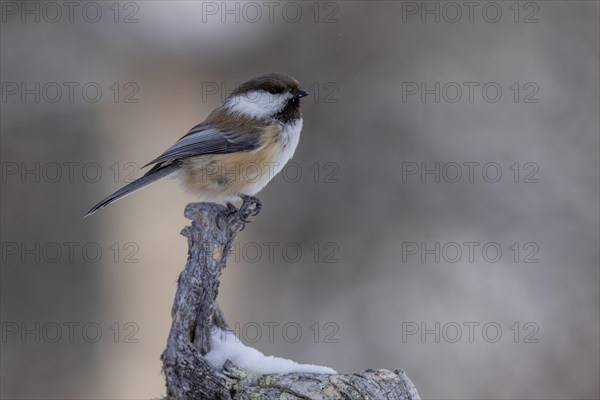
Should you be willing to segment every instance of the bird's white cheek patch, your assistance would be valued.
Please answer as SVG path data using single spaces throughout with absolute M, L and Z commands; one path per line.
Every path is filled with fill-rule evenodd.
M 234 96 L 228 99 L 226 106 L 233 112 L 239 113 L 250 118 L 264 118 L 272 116 L 282 110 L 289 99 L 289 95 L 283 94 L 274 95 L 264 91 L 253 91 L 242 95 Z

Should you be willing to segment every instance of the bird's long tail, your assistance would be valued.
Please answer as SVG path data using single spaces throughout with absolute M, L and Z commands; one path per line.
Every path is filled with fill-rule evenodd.
M 180 168 L 181 164 L 177 162 L 162 166 L 157 165 L 140 178 L 130 183 L 112 194 L 101 201 L 89 210 L 84 217 L 84 218 L 90 215 L 116 201 L 172 173 L 176 171 Z

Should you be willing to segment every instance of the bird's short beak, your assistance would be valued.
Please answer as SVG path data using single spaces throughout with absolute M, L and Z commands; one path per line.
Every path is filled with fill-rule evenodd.
M 308 93 L 302 90 L 298 90 L 296 94 L 294 95 L 293 99 L 297 100 L 298 99 L 308 96 Z

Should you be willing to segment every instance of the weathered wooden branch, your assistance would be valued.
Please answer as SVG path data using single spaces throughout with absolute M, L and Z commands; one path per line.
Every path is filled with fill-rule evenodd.
M 210 351 L 210 332 L 214 327 L 229 329 L 216 300 L 222 270 L 237 235 L 244 224 L 237 213 L 227 218 L 220 218 L 221 223 L 216 224 L 219 215 L 226 207 L 211 203 L 192 203 L 186 207 L 185 216 L 192 221 L 191 225 L 184 228 L 181 233 L 188 238 L 188 262 L 179 277 L 177 290 L 172 310 L 172 324 L 166 349 L 162 355 L 163 369 L 166 380 L 168 398 L 177 399 L 374 399 L 419 399 L 416 389 L 403 370 L 368 370 L 354 374 L 335 374 L 295 373 L 282 375 L 272 374 L 256 374 L 239 368 L 227 361 L 222 371 L 214 370 L 203 357 Z

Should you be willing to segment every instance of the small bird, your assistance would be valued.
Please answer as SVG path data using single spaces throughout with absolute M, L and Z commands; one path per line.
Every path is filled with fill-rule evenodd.
M 240 209 L 252 201 L 257 213 L 260 209 L 260 201 L 254 197 L 280 171 L 293 155 L 298 144 L 303 122 L 299 99 L 309 94 L 299 88 L 299 82 L 284 73 L 268 73 L 252 79 L 242 84 L 227 97 L 223 104 L 211 112 L 205 120 L 192 128 L 189 132 L 163 153 L 144 166 L 154 165 L 146 174 L 107 197 L 89 210 L 86 217 L 114 202 L 164 177 L 175 176 L 181 180 L 185 189 L 195 194 L 205 201 L 226 202 L 231 212 L 238 211 L 230 202 L 241 197 L 244 203 Z

